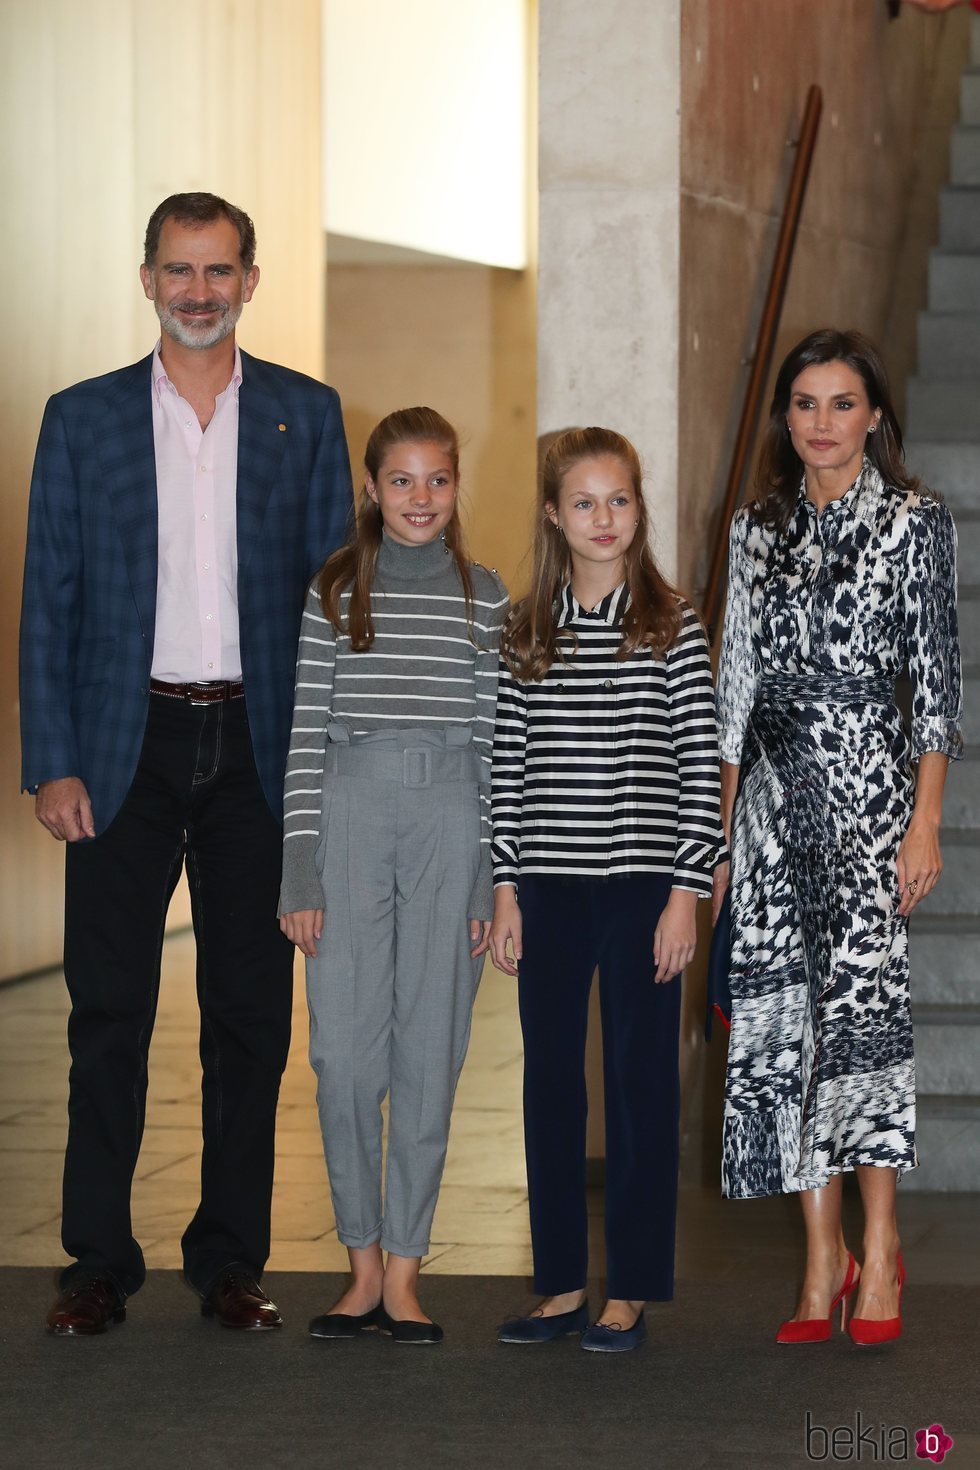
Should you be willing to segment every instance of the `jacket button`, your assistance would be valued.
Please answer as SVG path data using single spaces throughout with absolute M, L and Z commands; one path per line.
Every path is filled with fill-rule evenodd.
M 606 679 L 603 683 L 603 689 L 613 689 L 613 681 L 610 679 Z

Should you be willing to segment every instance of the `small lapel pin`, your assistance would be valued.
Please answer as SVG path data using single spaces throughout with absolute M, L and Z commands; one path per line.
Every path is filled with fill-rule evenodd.
M 286 432 L 286 426 L 283 422 L 278 425 L 279 432 Z

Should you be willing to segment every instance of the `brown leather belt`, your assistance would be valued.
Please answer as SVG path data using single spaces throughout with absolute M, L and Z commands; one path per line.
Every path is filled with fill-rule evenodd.
M 185 683 L 169 683 L 151 678 L 149 687 L 152 693 L 175 699 L 180 699 L 195 705 L 206 705 L 244 698 L 244 685 L 242 680 L 228 681 L 205 681 Z

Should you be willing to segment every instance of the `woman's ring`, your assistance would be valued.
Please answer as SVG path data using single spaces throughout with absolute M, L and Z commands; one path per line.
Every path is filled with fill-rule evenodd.
M 907 882 L 905 886 L 908 893 L 914 896 L 918 887 L 918 879 L 914 879 Z

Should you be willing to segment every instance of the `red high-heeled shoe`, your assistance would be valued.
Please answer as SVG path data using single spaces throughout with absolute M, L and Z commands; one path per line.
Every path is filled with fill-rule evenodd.
M 858 1284 L 859 1278 L 854 1254 L 849 1251 L 847 1269 L 843 1285 L 832 1299 L 827 1317 L 803 1320 L 789 1320 L 782 1323 L 777 1333 L 776 1342 L 783 1344 L 815 1343 L 829 1340 L 831 1333 L 831 1320 L 835 1309 L 839 1303 L 841 1307 L 841 1331 L 845 1330 L 848 1298 Z
M 897 1259 L 899 1315 L 892 1318 L 881 1320 L 853 1317 L 849 1323 L 848 1332 L 855 1345 L 875 1345 L 898 1339 L 902 1334 L 902 1327 L 900 1311 L 902 1290 L 905 1280 L 905 1268 L 900 1252 Z

